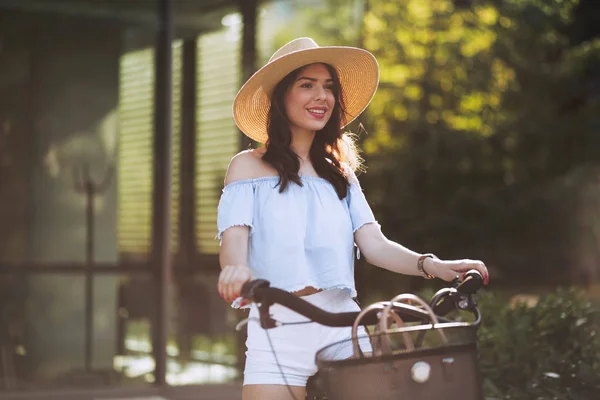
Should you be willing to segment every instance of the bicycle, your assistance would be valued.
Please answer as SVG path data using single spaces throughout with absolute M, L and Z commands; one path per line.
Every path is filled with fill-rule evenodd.
M 331 344 L 316 353 L 317 374 L 312 377 L 307 385 L 307 400 L 335 400 L 374 399 L 378 400 L 413 399 L 484 400 L 483 387 L 478 365 L 477 330 L 481 322 L 481 315 L 473 296 L 484 283 L 479 272 L 472 270 L 467 273 L 462 281 L 455 280 L 450 287 L 440 289 L 427 304 L 415 295 L 402 294 L 387 302 L 374 303 L 359 312 L 329 313 L 290 293 L 270 286 L 269 281 L 257 280 L 247 282 L 242 288 L 242 296 L 258 305 L 260 325 L 267 330 L 284 324 L 271 318 L 269 311 L 270 305 L 279 304 L 307 317 L 313 322 L 332 327 L 352 327 L 352 338 L 342 342 Z M 371 355 L 362 352 L 356 332 L 359 324 L 376 327 L 372 334 L 367 330 L 372 347 Z M 352 345 L 354 357 L 342 360 L 327 359 L 331 346 Z M 469 311 L 476 319 L 470 323 L 445 318 L 453 310 Z M 395 322 L 397 329 L 390 329 Z M 407 326 L 407 322 L 418 325 Z

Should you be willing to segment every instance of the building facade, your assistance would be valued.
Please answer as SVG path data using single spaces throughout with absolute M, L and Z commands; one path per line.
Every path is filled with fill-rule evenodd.
M 0 398 L 24 391 L 30 393 L 69 389 L 135 388 L 206 384 L 239 386 L 239 367 L 243 362 L 243 338 L 232 329 L 241 316 L 218 297 L 216 283 L 219 270 L 216 234 L 216 209 L 229 159 L 246 144 L 231 117 L 232 101 L 243 80 L 275 47 L 271 34 L 289 8 L 271 2 L 218 0 L 196 2 L 168 0 L 120 1 L 0 0 L 0 270 Z M 166 237 L 170 245 L 169 280 L 165 282 L 164 263 L 156 255 Z M 171 51 L 159 48 L 165 21 L 171 29 Z M 164 110 L 165 89 L 170 92 L 169 113 Z M 172 114 L 170 129 L 163 130 L 168 113 Z M 166 20 L 160 4 L 171 7 Z M 161 231 L 170 213 L 168 233 Z M 160 147 L 166 137 L 171 148 Z M 166 303 L 158 298 L 167 293 Z

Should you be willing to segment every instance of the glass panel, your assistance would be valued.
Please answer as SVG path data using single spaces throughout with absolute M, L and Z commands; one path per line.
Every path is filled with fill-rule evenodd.
M 73 374 L 84 369 L 85 342 L 84 328 L 85 324 L 84 279 L 79 276 L 58 275 L 60 276 L 32 276 L 23 280 L 27 291 L 27 301 L 24 313 L 25 334 L 24 339 L 24 354 L 26 366 L 23 376 L 18 377 L 20 382 L 25 381 L 27 387 L 40 388 L 65 386 L 73 383 Z
M 32 174 L 31 256 L 34 261 L 73 262 L 86 260 L 86 213 L 87 199 L 83 188 L 88 178 L 95 186 L 95 212 L 93 217 L 98 229 L 94 230 L 95 260 L 100 261 L 115 261 L 116 201 L 116 186 L 110 171 L 114 169 L 116 160 L 117 131 L 116 106 L 118 98 L 118 75 L 115 67 L 120 51 L 120 33 L 104 23 L 68 19 L 53 21 L 49 18 L 42 20 L 39 29 L 40 35 L 34 38 L 36 46 L 35 62 L 31 65 L 35 89 L 35 116 L 33 150 L 36 154 Z M 81 34 L 72 35 L 75 30 Z
M 10 390 L 27 386 L 30 365 L 29 358 L 31 353 L 28 349 L 28 333 L 26 304 L 28 283 L 26 277 L 19 275 L 0 275 L 0 390 Z
M 235 334 L 233 328 L 235 321 L 234 311 L 218 298 L 214 282 L 204 282 L 183 280 L 171 286 L 172 295 L 170 308 L 172 313 L 169 323 L 167 382 L 172 385 L 226 383 L 238 377 Z M 154 359 L 152 355 L 152 340 L 151 323 L 156 307 L 149 280 L 141 277 L 126 278 L 118 280 L 100 277 L 97 281 L 96 297 L 104 296 L 104 300 L 97 301 L 94 332 L 99 332 L 99 324 L 106 327 L 105 332 L 110 335 L 110 327 L 114 327 L 116 334 L 112 349 L 109 336 L 101 341 L 99 337 L 95 338 L 95 351 L 104 354 L 103 362 L 107 362 L 106 353 L 114 354 L 113 365 L 116 372 L 120 374 L 122 383 L 153 382 Z M 109 297 L 114 290 L 116 295 L 116 302 Z
M 119 384 L 127 386 L 145 384 L 154 382 L 153 372 L 155 364 L 152 349 L 152 322 L 156 314 L 157 302 L 152 280 L 147 277 L 136 276 L 124 278 L 100 277 L 96 279 L 96 289 L 95 294 L 96 300 L 94 321 L 95 325 L 94 333 L 104 332 L 104 336 L 95 336 L 95 354 L 100 354 L 97 362 L 101 362 L 105 366 L 112 368 L 119 377 Z
M 240 61 L 241 45 L 241 16 L 236 13 L 223 18 L 224 27 L 217 31 L 200 35 L 197 41 L 197 98 L 196 183 L 196 197 L 197 207 L 196 229 L 197 247 L 202 254 L 218 254 L 219 244 L 215 239 L 216 231 L 217 206 L 229 160 L 240 149 L 239 132 L 232 118 L 231 112 L 233 99 L 239 88 L 241 65 Z
M 0 68 L 0 159 L 0 176 L 3 182 L 0 194 L 1 223 L 10 237 L 0 237 L 1 259 L 19 261 L 81 262 L 86 257 L 86 199 L 82 186 L 86 174 L 97 184 L 107 179 L 106 185 L 97 188 L 95 199 L 95 260 L 108 262 L 116 260 L 116 187 L 110 173 L 115 161 L 117 130 L 115 109 L 118 97 L 116 62 L 119 54 L 121 33 L 109 24 L 65 17 L 9 11 L 0 9 L 0 41 L 2 45 Z
M 173 303 L 174 313 L 168 352 L 173 357 L 170 359 L 167 380 L 172 385 L 226 383 L 238 378 L 237 359 L 238 344 L 236 340 L 236 333 L 233 328 L 237 322 L 235 312 L 218 296 L 215 277 L 211 279 L 204 278 L 191 281 L 179 281 L 173 289 L 174 296 Z
M 155 62 L 155 50 L 146 41 L 152 34 L 133 30 L 126 34 L 124 53 L 120 56 L 119 75 L 119 156 L 118 178 L 119 182 L 119 199 L 118 242 L 120 256 L 124 259 L 146 259 L 150 253 L 152 227 L 153 159 Z M 176 40 L 173 44 L 173 84 L 172 99 L 173 103 L 172 150 L 172 196 L 171 249 L 174 254 L 178 251 L 178 225 L 180 190 L 179 185 L 180 165 L 179 150 L 180 142 L 182 59 L 182 40 Z
M 147 260 L 151 244 L 154 99 L 156 1 L 128 2 L 82 0 L 75 3 L 56 0 L 11 2 L 10 9 L 0 0 L 0 183 L 0 308 L 0 391 L 120 387 L 147 388 L 154 380 L 153 331 L 158 327 L 155 287 L 149 276 L 96 274 L 93 279 L 92 311 L 88 313 L 84 269 L 87 260 L 116 267 L 132 260 Z M 169 322 L 167 380 L 172 385 L 222 383 L 238 379 L 239 339 L 233 331 L 237 316 L 217 295 L 215 278 L 196 274 L 172 283 Z M 179 246 L 179 217 L 181 205 L 180 158 L 182 98 L 182 39 L 173 40 L 172 248 L 175 253 Z M 221 18 L 235 9 L 233 2 L 214 0 L 205 14 L 203 2 L 176 2 L 176 32 L 184 32 L 189 40 L 222 28 Z M 225 39 L 229 42 L 223 54 L 229 85 L 227 95 L 231 100 L 239 84 L 239 23 Z M 227 161 L 237 145 L 233 122 L 214 112 L 233 134 L 223 143 Z M 202 223 L 214 221 L 216 201 L 212 210 L 200 210 Z M 93 196 L 86 197 L 86 182 L 95 185 Z M 207 186 L 215 200 L 219 188 L 211 184 Z M 196 191 L 195 182 L 188 182 L 187 192 Z M 204 45 L 215 52 L 215 41 Z M 201 154 L 205 161 L 212 156 L 210 151 Z M 192 270 L 175 265 L 177 271 Z M 187 105 L 194 115 L 200 111 Z

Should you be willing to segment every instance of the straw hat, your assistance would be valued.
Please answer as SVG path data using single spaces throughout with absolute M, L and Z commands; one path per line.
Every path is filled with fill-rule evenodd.
M 273 54 L 268 63 L 256 72 L 242 87 L 234 99 L 233 108 L 233 118 L 239 128 L 249 137 L 256 141 L 263 143 L 267 140 L 267 125 L 270 100 L 273 90 L 280 81 L 291 72 L 300 67 L 314 63 L 325 63 L 334 67 L 339 75 L 346 112 L 346 125 L 354 120 L 369 104 L 376 90 L 379 79 L 379 70 L 376 58 L 369 52 L 360 48 L 336 46 L 320 47 L 312 38 L 298 38 L 288 43 Z

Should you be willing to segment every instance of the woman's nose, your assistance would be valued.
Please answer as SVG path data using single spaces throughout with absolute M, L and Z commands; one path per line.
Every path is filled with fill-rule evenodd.
M 324 88 L 322 87 L 318 87 L 316 90 L 315 99 L 316 99 L 320 100 L 325 98 L 326 97 L 326 93 Z

